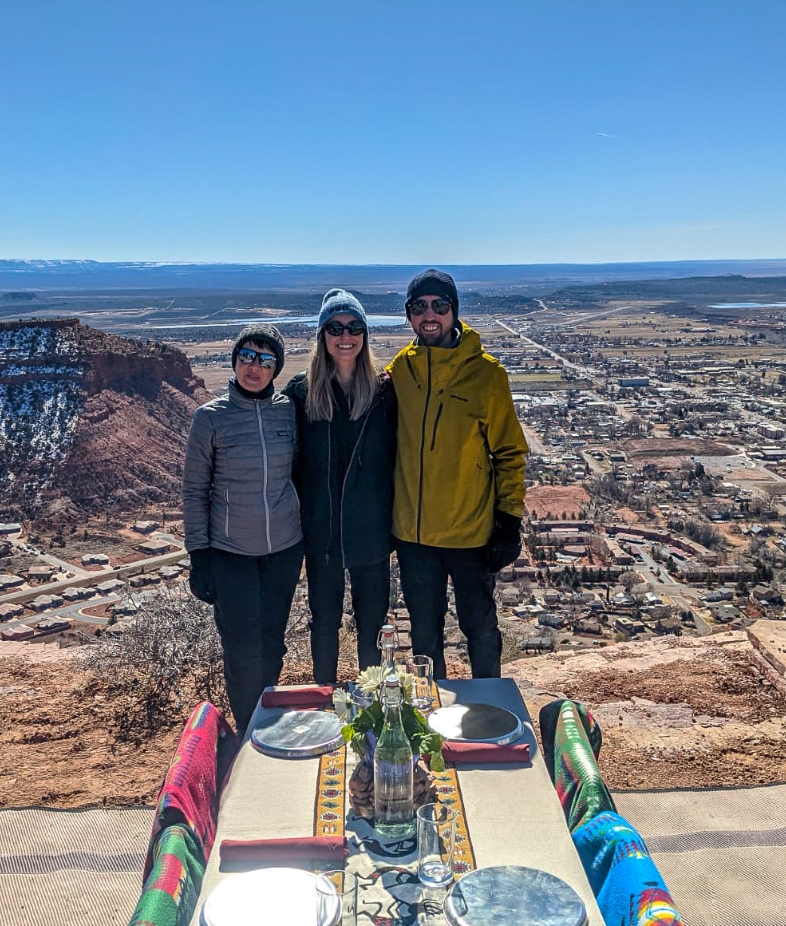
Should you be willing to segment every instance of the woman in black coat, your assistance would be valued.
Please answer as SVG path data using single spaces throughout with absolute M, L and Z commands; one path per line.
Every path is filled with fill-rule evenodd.
M 294 377 L 283 391 L 295 404 L 300 445 L 294 475 L 301 502 L 301 521 L 304 533 L 311 623 L 311 645 L 315 682 L 328 685 L 337 681 L 338 643 L 345 588 L 345 570 L 349 571 L 351 594 L 358 639 L 358 661 L 361 670 L 378 663 L 377 636 L 386 619 L 389 605 L 389 562 L 397 413 L 394 390 L 388 375 L 379 373 L 369 347 L 366 314 L 360 302 L 347 291 L 335 289 L 325 294 L 318 320 L 317 339 L 307 372 Z

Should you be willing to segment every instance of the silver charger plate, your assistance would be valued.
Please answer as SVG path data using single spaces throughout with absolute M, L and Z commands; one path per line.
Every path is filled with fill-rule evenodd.
M 335 909 L 326 911 L 326 921 L 317 924 L 317 900 L 316 891 L 317 879 L 323 886 L 333 887 L 327 879 L 303 870 L 288 868 L 267 868 L 228 876 L 215 887 L 208 896 L 200 912 L 200 926 L 237 926 L 244 923 L 252 923 L 256 926 L 330 926 L 340 918 L 340 898 L 336 895 Z
M 517 740 L 523 735 L 523 724 L 517 716 L 508 710 L 492 705 L 480 703 L 456 704 L 438 708 L 427 716 L 427 723 L 430 729 L 439 734 L 446 740 L 496 744 L 505 745 Z
M 316 756 L 335 750 L 342 745 L 341 722 L 334 713 L 316 710 L 295 710 L 271 709 L 253 729 L 251 735 L 251 741 L 254 747 L 268 755 L 287 758 L 294 758 Z
M 519 866 L 495 866 L 475 870 L 466 874 L 449 889 L 444 904 L 445 919 L 449 926 L 490 926 L 501 923 L 522 924 L 529 926 L 588 926 L 586 906 L 574 889 L 555 875 L 536 869 Z

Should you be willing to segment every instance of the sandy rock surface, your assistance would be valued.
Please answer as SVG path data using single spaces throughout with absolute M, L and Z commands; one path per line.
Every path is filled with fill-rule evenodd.
M 569 697 L 587 703 L 601 725 L 604 740 L 599 763 L 604 778 L 611 788 L 630 789 L 701 787 L 761 784 L 786 780 L 786 760 L 781 749 L 786 728 L 786 699 L 752 661 L 753 649 L 745 632 L 729 632 L 702 638 L 669 638 L 612 645 L 576 655 L 550 654 L 509 664 L 504 671 L 516 679 L 535 721 L 541 706 L 558 697 Z
M 517 681 L 536 725 L 539 709 L 554 698 L 571 697 L 587 704 L 601 723 L 604 741 L 599 764 L 605 780 L 612 789 L 644 789 L 749 785 L 786 781 L 786 758 L 783 747 L 786 730 L 786 699 L 752 660 L 753 649 L 745 633 L 735 632 L 697 639 L 669 638 L 613 645 L 578 654 L 550 654 L 519 660 L 504 666 L 504 673 Z M 115 805 L 154 802 L 189 709 L 172 718 L 172 726 L 139 743 L 124 737 L 123 722 L 127 705 L 107 688 L 86 677 L 68 658 L 45 662 L 16 657 L 0 660 L 0 807 L 40 806 L 74 807 L 105 803 Z M 282 682 L 308 682 L 308 673 L 291 666 Z M 465 675 L 461 667 L 452 666 L 450 675 Z

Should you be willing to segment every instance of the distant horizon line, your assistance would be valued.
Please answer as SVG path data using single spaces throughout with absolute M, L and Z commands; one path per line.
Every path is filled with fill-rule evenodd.
M 570 260 L 519 262 L 458 262 L 454 261 L 410 262 L 319 262 L 300 261 L 296 262 L 278 261 L 208 260 L 99 259 L 87 258 L 26 258 L 0 257 L 0 264 L 33 264 L 41 266 L 55 266 L 65 264 L 94 264 L 155 267 L 171 267 L 184 266 L 289 268 L 294 267 L 352 267 L 385 268 L 431 266 L 468 267 L 601 267 L 615 266 L 701 263 L 705 264 L 742 263 L 786 263 L 786 256 L 745 258 L 738 257 L 619 260 L 586 261 Z

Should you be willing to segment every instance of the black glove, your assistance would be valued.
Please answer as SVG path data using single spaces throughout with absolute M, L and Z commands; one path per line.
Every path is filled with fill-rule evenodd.
M 494 510 L 494 527 L 486 548 L 486 559 L 490 573 L 497 573 L 504 567 L 513 562 L 518 558 L 521 551 L 521 519 L 500 510 Z
M 189 584 L 192 594 L 198 599 L 208 604 L 213 604 L 215 600 L 215 589 L 210 564 L 210 549 L 198 549 L 190 552 L 191 567 L 190 569 Z

